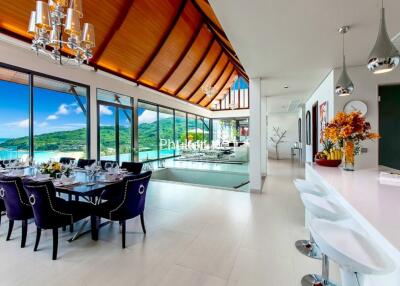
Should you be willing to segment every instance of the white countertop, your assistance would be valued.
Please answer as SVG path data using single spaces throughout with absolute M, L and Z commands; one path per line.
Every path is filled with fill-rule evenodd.
M 306 164 L 306 172 L 310 172 L 319 175 L 326 186 L 329 188 L 349 204 L 355 213 L 359 215 L 375 229 L 396 249 L 400 252 L 400 187 L 380 184 L 379 179 L 380 169 L 370 169 L 358 170 L 351 172 L 342 170 L 341 168 L 336 168 L 324 167 L 312 164 Z

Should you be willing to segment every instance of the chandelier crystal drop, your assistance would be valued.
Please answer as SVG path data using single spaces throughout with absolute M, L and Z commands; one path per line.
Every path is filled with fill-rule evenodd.
M 342 72 L 336 85 L 335 90 L 335 94 L 340 97 L 347 96 L 353 93 L 354 89 L 354 85 L 347 72 L 346 64 L 345 60 L 344 43 L 344 34 L 348 32 L 350 27 L 348 26 L 344 26 L 339 29 L 339 32 L 343 35 L 342 44 L 342 53 L 343 63 Z
M 95 46 L 95 34 L 94 25 L 85 22 L 81 28 L 81 18 L 83 18 L 82 0 L 49 0 L 48 2 L 42 1 L 36 1 L 36 10 L 31 12 L 28 28 L 28 33 L 33 36 L 32 44 L 32 48 L 37 54 L 41 53 L 49 56 L 60 65 L 79 65 L 90 60 L 93 57 L 92 50 Z M 62 50 L 66 50 L 73 55 L 64 57 L 62 55 Z

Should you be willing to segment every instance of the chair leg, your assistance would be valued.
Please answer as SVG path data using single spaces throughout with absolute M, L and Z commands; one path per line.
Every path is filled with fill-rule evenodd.
M 23 220 L 22 223 L 22 235 L 21 244 L 21 248 L 24 248 L 26 244 L 27 232 L 28 224 L 27 220 Z
M 71 233 L 75 232 L 74 231 L 74 226 L 72 223 L 69 227 L 70 234 Z M 68 194 L 68 200 L 69 202 L 72 201 L 72 195 L 70 194 Z
M 98 241 L 98 225 L 99 220 L 97 216 L 92 215 L 91 218 L 91 230 L 92 240 L 97 241 Z
M 53 250 L 52 259 L 55 260 L 57 259 L 58 245 L 58 228 L 53 228 Z
M 41 236 L 41 229 L 39 228 L 37 228 L 36 240 L 35 242 L 34 251 L 37 251 L 39 244 Z
M 123 250 L 126 246 L 126 221 L 122 221 L 122 246 Z
M 11 237 L 12 232 L 14 224 L 14 221 L 13 220 L 9 220 L 9 225 L 8 232 L 7 236 L 6 241 L 9 241 Z
M 146 230 L 144 220 L 144 213 L 141 213 L 140 216 L 141 223 L 142 229 L 144 233 L 145 234 L 146 234 Z

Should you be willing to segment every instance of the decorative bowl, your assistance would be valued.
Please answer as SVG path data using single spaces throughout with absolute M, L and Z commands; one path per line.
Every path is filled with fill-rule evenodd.
M 316 159 L 315 161 L 317 165 L 329 167 L 338 167 L 342 162 L 342 160 L 334 160 L 320 159 Z

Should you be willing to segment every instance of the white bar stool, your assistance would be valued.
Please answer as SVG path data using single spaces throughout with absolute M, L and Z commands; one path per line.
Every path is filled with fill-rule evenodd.
M 305 193 L 301 193 L 300 195 L 303 203 L 308 212 L 312 215 L 313 218 L 317 218 L 324 219 L 332 221 L 337 221 L 347 219 L 351 216 L 337 203 L 337 202 L 327 196 L 325 197 L 318 196 L 311 194 Z M 317 245 L 322 261 L 322 275 L 312 274 L 307 275 L 302 278 L 301 284 L 304 286 L 335 286 L 335 284 L 329 280 L 329 260 L 322 249 L 319 246 L 318 241 L 315 240 L 314 247 Z M 314 237 L 314 233 L 310 232 L 311 237 Z
M 341 270 L 342 286 L 361 286 L 357 274 L 383 275 L 388 274 L 394 271 L 396 267 L 392 259 L 381 250 L 366 236 L 344 224 L 321 219 L 313 219 L 310 224 L 310 230 L 316 242 L 324 254 L 339 265 Z M 301 284 L 304 285 L 333 285 L 331 284 Z
M 321 260 L 322 256 L 317 245 L 315 244 L 311 234 L 309 240 L 299 240 L 295 242 L 295 246 L 298 251 L 304 255 L 311 258 Z M 327 192 L 320 187 L 308 181 L 300 179 L 295 179 L 293 182 L 296 188 L 300 194 L 308 193 L 306 194 L 313 194 L 319 196 L 327 196 Z

